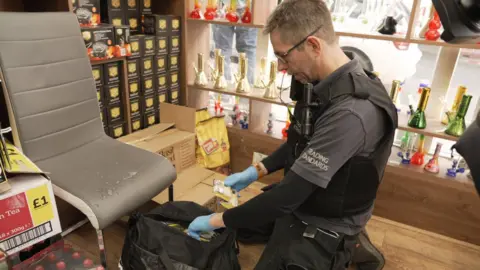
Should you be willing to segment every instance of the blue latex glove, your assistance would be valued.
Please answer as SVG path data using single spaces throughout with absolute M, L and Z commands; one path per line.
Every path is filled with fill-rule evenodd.
M 258 179 L 258 174 L 257 170 L 254 166 L 250 166 L 245 170 L 239 173 L 236 173 L 231 175 L 226 178 L 224 182 L 225 186 L 231 187 L 233 189 L 238 192 L 242 190 L 252 183 Z
M 198 240 L 200 240 L 200 234 L 203 232 L 209 232 L 214 230 L 217 229 L 217 228 L 210 225 L 210 218 L 211 218 L 213 214 L 206 216 L 200 216 L 193 220 L 190 224 L 188 228 L 188 235 Z

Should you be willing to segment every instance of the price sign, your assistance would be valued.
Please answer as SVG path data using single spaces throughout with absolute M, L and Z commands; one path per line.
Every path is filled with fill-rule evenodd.
M 48 188 L 46 184 L 45 184 L 29 190 L 26 193 L 28 199 L 28 203 L 30 210 L 34 226 L 37 226 L 46 222 L 54 218 L 54 213 L 52 208 L 52 204 Z

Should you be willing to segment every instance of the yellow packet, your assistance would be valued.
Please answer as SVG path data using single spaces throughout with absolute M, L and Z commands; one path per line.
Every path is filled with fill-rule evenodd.
M 196 126 L 197 126 L 199 122 L 209 119 L 211 116 L 207 108 L 201 108 L 203 109 L 198 109 L 196 112 Z M 198 138 L 196 138 L 196 156 L 197 164 L 205 168 L 206 166 L 205 160 L 203 156 L 200 148 L 198 142 Z
M 219 180 L 214 180 L 213 184 L 213 188 L 214 194 L 217 197 L 221 199 L 220 204 L 227 209 L 229 209 L 238 206 L 238 195 L 234 190 L 229 187 L 225 186 L 223 181 Z
M 205 167 L 210 169 L 219 167 L 230 163 L 230 155 L 229 151 L 230 147 L 225 121 L 223 116 L 215 116 L 203 121 L 199 122 L 196 129 L 199 148 L 205 161 Z

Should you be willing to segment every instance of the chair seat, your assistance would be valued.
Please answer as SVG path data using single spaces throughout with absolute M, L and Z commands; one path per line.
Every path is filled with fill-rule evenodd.
M 176 178 L 176 170 L 166 157 L 122 143 L 105 135 L 94 141 L 68 152 L 36 163 L 42 170 L 49 173 L 52 183 L 63 191 L 60 197 L 80 209 L 88 217 L 96 229 L 102 229 L 118 219 L 124 214 L 134 210 L 151 199 L 169 186 Z M 82 206 L 79 200 L 86 204 Z

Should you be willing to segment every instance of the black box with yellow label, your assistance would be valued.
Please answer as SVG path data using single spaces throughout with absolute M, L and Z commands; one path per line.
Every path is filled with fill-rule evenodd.
M 146 14 L 148 15 L 144 15 L 144 30 L 145 34 L 161 36 L 168 36 L 170 33 L 169 24 L 170 17 L 166 15 L 150 14 Z
M 130 105 L 129 103 L 130 109 L 130 113 L 132 117 L 137 116 L 138 116 L 142 113 L 140 99 L 138 98 L 130 98 Z
M 104 84 L 106 85 L 111 84 L 115 84 L 119 83 L 120 79 L 120 62 L 111 62 L 113 63 L 108 63 L 104 64 Z
M 144 114 L 144 120 L 143 127 L 144 129 L 149 127 L 155 124 L 157 120 L 156 121 L 156 116 L 155 109 Z
M 168 56 L 166 55 L 157 55 L 156 57 L 155 55 L 154 68 L 155 72 L 158 74 L 166 72 L 168 69 Z
M 128 59 L 127 62 L 127 78 L 129 79 L 138 78 L 140 75 L 140 59 Z
M 142 46 L 143 40 L 143 36 L 141 35 L 130 35 L 129 40 L 130 45 L 131 49 L 131 56 L 128 57 L 128 59 L 134 59 L 138 58 L 143 57 L 144 54 L 143 49 L 143 44 Z
M 140 100 L 142 103 L 142 114 L 155 110 L 156 106 L 157 100 L 156 95 L 153 93 L 152 93 L 142 97 Z
M 157 98 L 158 96 L 157 101 L 157 108 L 159 108 L 160 104 L 163 103 L 167 103 L 169 102 L 168 97 L 168 90 L 164 90 L 164 91 L 159 92 Z
M 112 84 L 106 85 L 104 86 L 105 96 L 105 104 L 110 104 L 120 102 L 122 101 L 122 92 L 120 87 L 120 83 L 115 83 L 117 84 Z
M 100 108 L 101 107 L 105 104 L 105 92 L 103 86 L 96 86 L 97 100 Z
M 156 86 L 154 78 L 151 74 L 150 76 L 144 76 L 139 80 L 144 82 L 142 84 L 141 95 L 145 95 L 150 94 L 156 92 Z
M 178 54 L 169 54 L 168 56 L 169 62 L 168 66 L 170 71 L 175 71 L 179 70 L 180 60 L 180 55 Z
M 126 24 L 130 26 L 130 30 L 132 34 L 136 34 L 141 33 L 142 28 L 141 25 L 142 25 L 141 21 L 141 17 L 139 13 L 140 12 L 132 11 L 126 11 L 125 14 Z
M 179 75 L 178 71 L 170 71 L 169 74 L 169 85 L 171 89 L 175 88 L 179 88 Z
M 91 60 L 105 60 L 113 58 L 114 45 L 114 41 L 113 26 L 107 25 L 101 25 L 94 27 L 82 27 L 81 30 L 82 36 L 86 46 L 88 54 Z
M 147 57 L 143 57 L 141 60 L 141 76 L 146 76 L 153 75 L 154 73 L 153 66 L 154 68 L 154 64 L 153 60 L 154 58 L 153 56 L 149 56 Z
M 124 116 L 124 108 L 122 103 L 120 102 L 115 102 L 117 103 L 108 104 L 106 107 L 107 119 L 108 123 L 112 123 L 115 121 L 122 121 L 125 119 Z
M 176 104 L 178 104 L 179 98 L 179 93 L 180 95 L 179 88 L 171 88 L 169 92 L 169 103 Z
M 131 47 L 129 43 L 130 30 L 128 26 L 124 25 L 120 25 L 122 26 L 114 26 L 115 46 L 114 56 L 117 57 L 130 56 L 131 54 Z
M 169 37 L 165 36 L 156 36 L 156 47 L 157 55 L 164 55 L 168 54 L 169 46 Z
M 152 1 L 154 0 L 140 0 L 139 6 L 140 8 L 140 14 L 151 14 L 152 12 Z
M 141 88 L 142 84 L 139 78 L 128 79 L 128 86 L 129 97 L 132 98 L 138 97 L 141 92 Z
M 128 12 L 135 12 L 139 14 L 140 14 L 140 8 L 139 3 L 140 5 L 140 0 L 121 0 L 124 1 L 125 11 Z
M 174 36 L 170 36 L 169 49 L 169 53 L 172 54 L 176 54 L 180 53 L 180 44 L 181 42 L 180 35 L 172 35 Z
M 141 115 L 139 115 L 135 117 L 132 116 L 131 119 L 131 123 L 132 133 L 142 129 L 142 119 Z
M 109 133 L 110 137 L 115 138 L 115 139 L 126 135 L 127 133 L 127 129 L 125 121 L 117 121 L 109 124 Z
M 157 81 L 157 92 L 159 93 L 163 91 L 166 91 L 169 87 L 168 73 L 161 73 L 163 74 L 158 74 L 156 75 Z
M 100 0 L 76 0 L 74 5 L 75 11 L 74 11 L 77 17 L 78 23 L 79 21 L 80 26 L 93 26 L 97 25 L 101 23 L 100 6 Z M 20 2 L 19 0 L 16 1 Z
M 123 0 L 101 0 L 101 12 L 102 22 L 104 23 L 111 24 L 115 26 L 126 25 L 124 13 L 125 6 L 124 8 Z M 79 1 L 83 1 L 81 0 L 76 0 Z
M 145 35 L 144 40 L 144 56 L 154 56 L 156 53 L 156 41 L 155 36 L 153 36 Z
M 92 65 L 92 74 L 95 81 L 95 84 L 98 86 L 100 86 L 104 84 L 103 71 L 103 66 L 101 65 Z
M 170 35 L 181 35 L 181 18 L 180 16 L 168 15 L 169 17 L 169 23 Z

